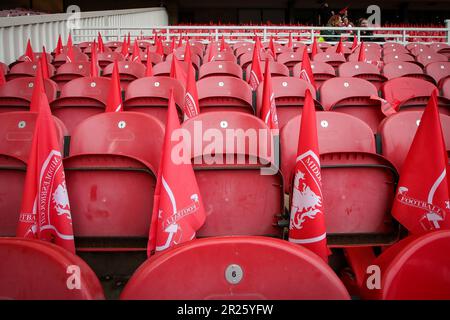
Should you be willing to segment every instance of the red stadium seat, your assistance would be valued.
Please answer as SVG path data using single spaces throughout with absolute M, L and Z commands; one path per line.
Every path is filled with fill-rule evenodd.
M 421 54 L 416 57 L 417 61 L 418 62 L 422 64 L 422 65 L 426 67 L 429 63 L 438 62 L 448 62 L 448 58 L 444 55 L 436 53 L 424 53 L 426 54 Z
M 86 48 L 82 50 L 84 54 L 88 55 L 89 58 L 91 58 L 92 47 L 91 49 L 92 44 L 91 41 Z M 104 46 L 104 52 L 102 53 L 113 53 L 113 50 L 110 48 L 106 46 Z M 98 48 L 98 43 L 97 45 L 97 50 Z
M 81 239 L 77 249 L 87 251 L 95 247 L 98 252 L 110 248 L 126 248 L 135 247 L 145 251 L 147 241 L 153 201 L 154 188 L 156 181 L 156 171 L 159 165 L 164 135 L 164 125 L 154 117 L 136 112 L 101 113 L 86 119 L 75 128 L 71 139 L 70 156 L 64 159 L 64 163 L 68 193 L 69 193 L 75 236 Z M 102 245 L 97 241 L 102 238 Z M 126 241 L 134 238 L 134 242 Z
M 343 54 L 340 54 L 331 52 L 324 52 L 322 53 L 318 53 L 314 56 L 313 61 L 316 62 L 324 62 L 329 64 L 334 67 L 333 68 L 337 69 L 339 65 L 345 62 L 346 62 L 346 60 Z
M 4 64 L 6 63 L 0 62 L 0 72 L 4 72 L 2 73 L 5 74 L 9 71 L 9 69 L 8 65 Z
M 421 236 L 410 236 L 389 248 L 380 255 L 377 259 L 373 261 L 373 265 L 378 266 L 381 272 L 380 277 L 381 281 L 379 289 L 368 290 L 364 285 L 362 295 L 364 299 L 399 300 L 450 300 L 450 279 L 448 275 L 450 271 L 450 257 L 447 253 L 450 248 L 450 230 L 441 231 L 431 232 Z
M 181 111 L 184 105 L 184 87 L 179 81 L 173 78 L 161 76 L 156 77 L 146 77 L 132 81 L 125 92 L 124 111 L 132 111 L 141 112 L 152 115 L 164 123 L 167 121 L 167 108 L 171 88 L 174 92 L 175 103 Z
M 208 217 L 204 225 L 197 233 L 198 237 L 233 235 L 258 235 L 281 236 L 281 228 L 276 227 L 276 216 L 283 212 L 282 177 L 275 171 L 270 171 L 271 174 L 262 174 L 262 170 L 270 170 L 269 166 L 273 161 L 272 134 L 264 122 L 255 116 L 240 112 L 228 111 L 226 112 L 206 112 L 184 122 L 182 128 L 187 130 L 191 138 L 191 157 L 202 198 L 206 208 Z M 222 146 L 211 150 L 208 134 L 214 134 L 216 141 Z M 199 126 L 203 136 L 198 137 Z
M 425 72 L 432 77 L 438 85 L 439 87 L 441 83 L 441 82 L 447 78 L 450 77 L 450 62 L 433 62 L 428 64 L 425 68 Z
M 229 61 L 213 61 L 208 63 L 204 63 L 200 68 L 199 73 L 199 79 L 214 76 L 232 76 L 237 78 L 242 79 L 242 71 L 241 67 L 237 64 L 233 62 Z
M 242 68 L 244 70 L 252 63 L 253 55 L 253 50 L 252 52 L 246 53 L 241 56 L 239 60 L 239 64 Z M 263 52 L 265 53 L 261 53 L 260 56 L 261 61 L 265 61 L 267 59 L 271 60 L 269 61 L 274 61 L 273 57 L 271 54 L 267 53 Z M 262 62 L 262 67 L 264 67 L 264 65 Z
M 416 58 L 421 55 L 428 54 L 434 54 L 434 51 L 427 46 L 421 45 L 423 46 L 412 48 L 410 51 L 410 53 L 414 55 Z
M 166 251 L 149 259 L 137 270 L 124 289 L 120 297 L 125 300 L 157 299 L 204 300 L 217 299 L 221 300 L 228 299 L 274 300 L 281 299 L 323 299 L 344 300 L 349 299 L 349 295 L 342 283 L 329 266 L 323 262 L 320 258 L 303 247 L 281 240 L 259 237 L 224 237 L 195 240 Z M 190 265 L 190 271 L 187 277 L 184 271 L 186 265 Z M 280 276 L 280 274 L 289 274 L 289 277 Z
M 156 76 L 161 76 L 168 77 L 170 76 L 171 64 L 172 64 L 171 61 L 166 61 L 156 64 L 153 68 L 153 75 Z M 180 61 L 179 63 L 180 65 L 187 74 L 188 67 L 187 63 L 183 62 L 185 61 Z M 186 84 L 182 84 L 184 88 L 185 85 Z
M 67 62 L 67 54 L 65 53 L 61 53 L 63 54 L 56 55 L 52 63 L 55 68 L 57 68 L 63 64 Z M 74 61 L 71 62 L 76 62 L 89 61 L 89 57 L 85 54 L 80 51 L 74 50 Z
M 214 57 L 213 61 L 228 61 L 235 62 L 236 64 L 237 60 L 236 57 L 233 52 L 229 51 L 231 52 L 217 52 L 217 53 Z M 203 57 L 203 61 L 207 61 L 208 59 L 208 53 L 209 55 L 208 49 L 205 53 L 205 54 Z
M 443 81 L 441 86 L 442 90 L 442 95 L 448 99 L 450 99 L 450 78 L 449 80 L 448 78 Z
M 119 61 L 123 61 L 124 59 L 123 55 L 121 53 L 115 52 L 105 52 L 103 53 L 98 53 L 97 56 L 98 63 L 101 69 L 105 68 L 108 65 L 112 63 L 116 60 Z
M 405 48 L 402 44 L 394 42 L 386 42 L 383 46 L 382 53 L 383 51 L 383 55 L 391 54 L 393 53 L 398 54 L 409 53 L 409 50 Z
M 333 46 L 329 46 L 331 47 L 326 48 L 325 53 L 336 53 L 337 46 L 335 45 Z M 351 48 L 347 46 L 343 45 L 343 51 L 344 55 L 349 55 L 351 52 Z
M 336 76 L 336 72 L 334 68 L 329 64 L 322 62 L 311 62 L 311 68 L 313 73 L 316 86 L 316 89 L 319 89 L 323 83 L 324 82 L 329 79 L 333 78 Z M 300 77 L 301 65 L 301 63 L 294 65 L 293 72 L 293 76 L 297 78 Z
M 26 164 L 29 158 L 37 113 L 26 111 L 14 112 L 0 113 L 0 237 L 7 236 L 14 236 L 16 232 L 26 171 Z M 57 136 L 60 146 L 61 153 L 63 153 L 64 136 L 68 133 L 63 124 L 56 118 L 54 117 Z
M 82 121 L 93 115 L 104 112 L 109 93 L 110 81 L 108 78 L 98 77 L 82 77 L 70 81 L 64 85 L 61 91 L 60 97 L 50 104 L 53 114 L 60 119 L 65 124 L 68 129 L 69 133 L 72 133 L 73 129 Z
M 201 60 L 200 56 L 196 55 L 197 54 L 192 54 L 191 57 L 191 62 L 197 72 L 201 64 Z M 176 53 L 177 59 L 184 62 L 184 51 L 177 50 Z M 172 61 L 173 53 L 172 53 L 168 55 L 167 56 L 165 60 L 167 63 L 171 63 Z
M 34 77 L 36 74 L 38 63 L 39 62 L 32 62 L 26 61 L 28 62 L 21 62 L 14 65 L 11 69 L 9 73 L 5 75 L 5 78 L 9 81 L 13 79 L 15 79 L 23 77 Z M 55 72 L 55 68 L 50 64 L 48 64 L 49 74 L 50 78 Z
M 10 238 L 1 238 L 0 243 L 0 258 L 2 262 L 0 266 L 0 298 L 7 300 L 103 300 L 104 296 L 102 287 L 97 277 L 90 267 L 79 257 L 60 247 L 44 241 Z M 78 273 L 80 287 L 69 288 L 68 284 L 71 274 Z M 32 266 L 32 272 L 29 271 Z
M 150 55 L 150 60 L 153 66 L 163 61 L 163 58 L 158 54 L 154 52 L 150 52 L 149 57 Z M 145 52 L 142 57 L 142 63 L 145 64 L 148 58 L 147 53 Z
M 390 104 L 398 105 L 397 110 L 400 111 L 417 109 L 422 110 L 426 107 L 431 94 L 436 88 L 436 86 L 427 81 L 415 78 L 407 77 L 402 77 L 398 78 L 392 79 L 384 83 L 382 90 L 383 96 Z M 438 97 L 438 103 L 440 112 L 445 114 L 450 115 L 450 101 L 446 98 L 442 97 Z
M 56 82 L 59 86 L 61 86 L 70 81 L 77 78 L 82 77 L 86 77 L 90 75 L 90 62 L 75 62 L 71 63 L 66 63 L 62 65 L 57 69 L 56 74 L 51 79 Z
M 450 45 L 445 43 L 441 43 L 437 42 L 438 43 L 431 43 L 429 47 L 434 51 L 438 53 L 439 53 L 439 51 L 447 49 L 450 49 Z
M 304 103 L 305 91 L 308 88 L 311 92 L 313 97 L 316 98 L 316 91 L 314 87 L 303 79 L 291 77 L 274 77 L 272 80 L 272 89 L 274 93 L 277 110 L 278 122 L 279 128 L 283 127 L 285 123 L 297 115 L 301 114 Z M 259 84 L 256 94 L 256 115 L 260 117 L 263 95 L 264 82 Z M 315 101 L 317 111 L 323 109 L 319 102 Z
M 298 51 L 296 52 L 288 52 L 280 54 L 277 58 L 277 62 L 281 63 L 287 66 L 291 72 L 295 64 L 297 64 L 302 61 L 303 53 L 303 51 Z
M 145 76 L 146 68 L 142 63 L 136 62 L 122 61 L 117 62 L 118 66 L 121 86 L 125 91 L 129 84 L 129 83 L 137 79 Z M 103 76 L 111 77 L 113 71 L 114 63 L 107 65 L 103 70 Z
M 278 62 L 272 61 L 269 62 L 269 66 L 270 72 L 272 77 L 289 76 L 289 69 L 285 65 Z M 251 63 L 247 66 L 246 71 L 246 78 L 247 82 L 251 71 L 251 67 L 252 65 Z M 265 71 L 265 63 L 261 61 L 261 69 L 264 74 Z
M 235 55 L 238 60 L 245 54 L 248 53 L 252 54 L 253 52 L 253 48 L 254 44 L 247 43 L 247 45 L 240 47 L 235 50 Z
M 337 77 L 328 80 L 321 85 L 320 92 L 321 102 L 325 110 L 335 111 L 350 114 L 364 121 L 370 126 L 374 133 L 376 133 L 379 124 L 385 116 L 382 111 L 380 101 L 375 99 L 371 99 L 371 96 L 378 97 L 378 90 L 373 84 L 365 80 L 357 78 L 341 77 Z
M 362 62 L 347 62 L 339 65 L 338 72 L 340 77 L 355 77 L 363 79 L 368 81 L 375 85 L 378 91 L 379 90 L 383 82 L 387 80 L 385 77 L 380 74 L 380 70 L 374 64 Z
M 386 118 L 380 125 L 379 132 L 381 138 L 382 154 L 392 162 L 400 172 L 404 161 L 408 152 L 423 113 L 422 111 L 407 111 L 398 113 Z M 447 146 L 447 150 L 450 150 L 450 117 L 444 114 L 440 114 L 443 133 Z
M 393 53 L 391 54 L 385 54 L 383 57 L 383 62 L 386 64 L 394 62 L 410 62 L 415 63 L 415 60 L 413 56 L 408 53 Z
M 385 64 L 383 68 L 383 74 L 387 79 L 391 79 L 401 77 L 409 77 L 416 78 L 428 81 L 434 84 L 434 79 L 430 76 L 424 73 L 421 67 L 415 63 L 405 62 L 390 62 L 392 63 Z
M 29 111 L 29 108 L 33 90 L 35 77 L 24 77 L 11 80 L 0 86 L 0 113 L 4 112 L 15 111 Z M 49 102 L 53 101 L 56 98 L 58 86 L 54 81 L 48 79 L 44 79 L 44 85 L 45 89 Z
M 352 116 L 333 112 L 317 112 L 317 123 L 321 164 L 322 188 L 326 218 L 328 244 L 332 246 L 370 245 L 383 243 L 388 244 L 394 242 L 398 237 L 398 229 L 389 212 L 395 193 L 395 185 L 397 178 L 396 170 L 388 160 L 375 153 L 374 135 L 371 129 L 362 121 Z M 293 171 L 296 159 L 300 121 L 299 115 L 288 122 L 281 130 L 280 134 L 281 168 L 286 182 L 285 191 L 289 192 L 291 184 Z
M 219 77 L 209 77 L 201 79 L 197 83 L 199 104 L 201 112 L 218 111 L 240 111 L 253 114 L 254 112 L 252 105 L 252 91 L 250 86 L 244 81 L 235 77 L 225 76 Z
M 410 43 L 405 46 L 409 51 L 420 49 L 425 50 L 429 49 L 429 48 L 426 44 L 416 43 Z

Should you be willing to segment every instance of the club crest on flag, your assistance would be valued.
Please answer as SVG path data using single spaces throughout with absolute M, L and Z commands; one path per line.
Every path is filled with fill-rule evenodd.
M 185 96 L 185 108 L 184 112 L 185 112 L 188 118 L 189 118 L 193 117 L 197 115 L 197 109 L 198 109 L 195 101 L 192 95 L 188 92 L 187 92 Z
M 308 82 L 308 83 L 312 83 L 310 78 L 309 78 L 308 74 L 305 69 L 302 69 L 300 72 L 300 78 Z
M 256 74 L 254 70 L 251 70 L 250 77 L 250 84 L 253 89 L 256 89 L 257 88 L 259 84 L 259 80 L 257 75 Z
M 297 167 L 294 180 L 294 184 L 291 214 L 290 229 L 302 229 L 306 219 L 314 219 L 318 213 L 322 213 L 322 195 L 320 186 L 321 182 L 320 167 L 320 162 L 318 156 L 313 151 L 309 150 L 297 158 Z

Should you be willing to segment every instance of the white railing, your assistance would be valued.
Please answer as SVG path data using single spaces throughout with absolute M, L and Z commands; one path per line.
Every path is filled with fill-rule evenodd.
M 42 51 L 42 45 L 49 51 L 54 49 L 59 35 L 61 35 L 63 42 L 66 43 L 72 22 L 77 19 L 80 29 L 73 29 L 72 33 L 83 35 L 85 28 L 101 30 L 101 28 L 114 26 L 115 29 L 123 26 L 127 26 L 133 28 L 148 27 L 168 24 L 168 16 L 166 10 L 162 8 L 149 8 L 122 10 L 118 10 L 87 12 L 81 12 L 78 17 L 71 14 L 55 14 L 28 16 L 12 17 L 4 17 L 0 18 L 0 61 L 7 63 L 11 63 L 24 53 L 27 40 L 30 38 L 34 51 Z
M 340 37 L 353 37 L 354 33 L 360 41 L 364 41 L 365 36 L 363 35 L 365 31 L 373 31 L 372 38 L 379 38 L 381 44 L 386 40 L 407 44 L 415 39 L 421 39 L 416 42 L 445 42 L 450 44 L 450 20 L 447 20 L 446 27 L 438 28 L 417 28 L 383 27 L 361 28 L 356 27 L 350 28 L 328 27 L 298 26 L 155 26 L 151 27 L 143 26 L 136 27 L 132 26 L 84 28 L 77 30 L 76 36 L 78 41 L 91 41 L 96 36 L 97 32 L 107 33 L 110 39 L 118 40 L 129 32 L 133 37 L 138 36 L 150 37 L 155 34 L 164 35 L 169 40 L 173 37 L 179 37 L 180 34 L 194 38 L 203 39 L 202 42 L 208 42 L 207 38 L 211 36 L 217 41 L 223 35 L 233 42 L 245 39 L 249 39 L 256 34 L 261 37 L 263 41 L 268 41 L 270 36 L 277 35 L 286 41 L 289 33 L 296 37 L 301 36 L 304 42 L 312 42 L 312 35 L 319 36 L 320 32 L 327 31 L 340 31 L 344 33 L 337 35 L 325 35 L 331 42 L 338 41 Z M 417 35 L 418 32 L 429 34 L 427 35 Z

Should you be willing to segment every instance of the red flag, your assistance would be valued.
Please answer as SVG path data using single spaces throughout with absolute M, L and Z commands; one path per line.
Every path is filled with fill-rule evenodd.
M 174 159 L 172 150 L 180 145 L 180 141 L 173 141 L 171 137 L 173 132 L 180 129 L 180 125 L 172 91 L 170 95 L 164 142 L 158 177 L 157 185 L 155 189 L 155 199 L 147 251 L 150 257 L 152 251 L 161 251 L 169 248 L 175 245 L 189 241 L 195 238 L 196 232 L 204 223 L 206 218 L 205 210 L 190 159 Z
M 210 62 L 214 60 L 217 54 L 217 48 L 215 44 L 216 43 L 211 42 L 209 45 L 209 50 L 208 57 L 207 61 Z
M 114 65 L 112 74 L 111 79 L 108 97 L 107 103 L 106 107 L 105 112 L 118 112 L 123 111 L 122 95 L 121 91 L 120 82 L 120 77 L 119 72 L 118 65 L 117 61 L 114 61 Z
M 73 43 L 71 33 L 69 33 L 68 38 L 66 45 L 68 47 L 72 47 L 73 45 Z
M 364 43 L 365 42 L 361 42 L 358 58 L 358 61 L 361 62 L 366 62 L 365 52 Z
M 39 59 L 38 61 L 36 73 L 33 86 L 33 90 L 30 105 L 30 112 L 39 112 L 39 108 L 40 94 L 41 90 L 45 91 L 43 74 L 42 73 L 42 59 Z
M 263 97 L 261 109 L 261 119 L 267 124 L 270 129 L 277 130 L 279 129 L 278 124 L 278 120 L 276 107 L 275 102 L 275 96 L 272 87 L 272 81 L 270 71 L 269 63 L 269 59 L 266 59 L 265 66 L 265 71 L 263 87 Z
M 127 58 L 129 54 L 129 46 L 125 38 L 122 44 L 121 53 L 124 57 L 124 59 L 128 59 Z
M 250 74 L 248 77 L 248 81 L 254 92 L 257 88 L 259 84 L 263 79 L 263 76 L 261 68 L 260 59 L 260 50 L 261 52 L 260 42 L 258 37 L 256 37 L 255 45 L 254 45 L 252 61 L 251 69 Z
M 289 35 L 287 47 L 291 49 L 293 48 L 293 42 L 292 35 L 290 32 Z
M 179 38 L 179 39 L 178 43 L 177 48 L 180 48 L 182 45 L 182 36 L 180 33 Z
M 52 242 L 75 254 L 75 250 L 71 214 L 65 179 L 63 164 L 54 124 L 46 94 L 45 94 L 40 71 L 35 81 L 33 96 L 30 109 L 38 111 L 32 144 L 28 163 L 16 236 L 20 237 L 36 239 Z
M 188 67 L 186 89 L 184 103 L 184 110 L 185 120 L 196 116 L 200 113 L 199 106 L 198 98 L 197 87 L 195 79 L 195 70 L 189 62 Z
M 48 62 L 45 46 L 43 46 L 43 51 L 41 59 L 42 65 L 42 77 L 45 79 L 49 79 L 50 77 L 49 73 Z
M 184 85 L 186 84 L 187 75 L 185 71 L 180 64 L 180 63 L 177 58 L 174 51 L 173 53 L 172 60 L 171 68 L 170 73 L 170 77 L 174 78 L 178 80 Z
M 305 46 L 303 53 L 300 74 L 300 78 L 308 82 L 316 88 L 316 86 L 315 81 L 310 62 L 306 47 Z
M 276 59 L 276 51 L 275 46 L 273 41 L 273 37 L 271 35 L 269 43 L 269 49 L 271 52 L 271 53 L 274 58 L 275 61 Z
M 31 62 L 35 61 L 35 57 L 31 44 L 30 39 L 28 39 L 26 49 L 24 56 L 25 61 L 31 61 Z
M 131 39 L 130 32 L 128 32 L 127 40 L 127 44 L 129 48 L 131 45 Z
M 141 62 L 141 58 L 140 55 L 141 52 L 137 42 L 137 40 L 135 40 L 132 54 L 131 59 L 132 62 Z
M 59 55 L 59 54 L 63 53 L 63 46 L 61 36 L 60 34 L 58 37 L 57 45 L 55 51 L 55 55 Z
M 169 47 L 171 53 L 172 52 L 176 49 L 176 42 L 174 37 L 173 37 Z
M 357 36 L 355 35 L 353 39 L 353 41 L 351 49 L 352 52 L 356 49 L 358 45 Z
M 66 58 L 66 62 L 75 62 L 75 60 L 73 48 L 71 41 L 70 43 L 68 43 L 67 47 Z
M 341 39 L 340 37 L 339 42 L 336 48 L 336 53 L 343 54 L 344 52 L 343 53 L 343 48 L 342 37 Z
M 221 40 L 220 47 L 220 51 L 222 52 L 226 50 L 226 45 L 224 37 L 224 35 L 222 35 Z
M 157 38 L 156 49 L 156 53 L 160 55 L 162 57 L 164 57 L 164 51 L 162 41 L 160 37 Z M 174 42 L 174 39 L 173 40 Z
M 98 48 L 99 52 L 103 53 L 105 51 L 104 46 L 103 40 L 100 32 L 98 32 Z
M 318 47 L 316 37 L 315 38 L 314 36 L 313 41 L 311 52 L 311 57 L 313 60 L 314 56 L 318 53 Z
M 3 70 L 4 69 L 0 68 L 0 85 L 2 85 L 6 83 L 5 75 Z
M 184 58 L 185 63 L 189 66 L 193 65 L 192 64 L 191 51 L 190 47 L 189 40 L 188 40 L 185 47 Z
M 321 187 L 321 176 L 317 129 L 315 108 L 312 96 L 308 88 L 305 93 L 305 101 L 302 113 L 295 172 L 290 216 L 289 241 L 295 243 L 300 244 L 314 252 L 327 262 L 329 253 L 327 248 L 325 220 Z
M 413 234 L 421 234 L 435 230 L 450 229 L 450 200 L 449 181 L 447 177 L 448 160 L 445 142 L 442 131 L 437 101 L 437 89 L 432 94 L 423 114 L 418 128 L 404 163 L 401 169 L 397 192 L 392 211 L 393 216 Z
M 147 50 L 146 55 L 147 55 L 146 68 L 146 72 L 145 76 L 148 77 L 149 77 L 153 76 L 152 65 L 152 64 L 150 56 L 150 48 L 151 47 L 147 46 Z
M 99 75 L 99 68 L 97 56 L 97 46 L 95 40 L 93 41 L 91 48 L 91 52 L 90 71 L 90 76 L 93 77 L 98 77 Z

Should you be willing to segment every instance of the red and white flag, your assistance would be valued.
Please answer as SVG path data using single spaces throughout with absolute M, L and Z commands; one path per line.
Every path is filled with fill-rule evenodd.
M 341 54 L 343 54 L 344 53 L 343 48 L 342 38 L 340 38 L 339 41 L 338 45 L 336 47 L 336 53 Z
M 263 97 L 261 109 L 261 119 L 267 124 L 270 129 L 275 130 L 279 130 L 278 124 L 277 109 L 276 111 L 275 96 L 272 87 L 272 82 L 269 65 L 269 59 L 266 59 L 265 66 L 265 73 L 263 85 Z
M 329 252 L 327 247 L 326 236 L 326 230 L 321 181 L 321 175 L 316 118 L 316 113 L 313 98 L 308 88 L 305 93 L 305 102 L 302 113 L 298 147 L 294 177 L 290 218 L 289 237 L 289 241 L 303 246 L 314 252 L 324 260 L 327 261 Z
M 99 75 L 99 68 L 97 54 L 97 45 L 95 41 L 95 39 L 91 46 L 91 52 L 90 71 L 90 76 L 93 77 L 98 77 Z
M 138 44 L 136 39 L 134 43 L 132 55 L 130 61 L 133 62 L 141 62 L 141 56 L 140 58 L 141 51 L 138 45 Z
M 220 47 L 220 51 L 223 52 L 226 50 L 226 44 L 225 40 L 224 35 L 222 35 L 221 40 Z
M 191 54 L 190 50 L 189 41 L 187 41 L 184 57 L 186 63 L 187 63 L 188 67 L 186 83 L 186 90 L 184 102 L 184 118 L 185 120 L 196 116 L 200 113 L 198 99 L 197 87 L 195 79 L 195 71 L 192 65 L 191 58 Z
M 55 49 L 55 55 L 59 55 L 59 54 L 63 53 L 63 46 L 62 42 L 61 35 L 58 36 L 57 45 Z
M 146 68 L 146 72 L 145 76 L 148 77 L 154 76 L 153 75 L 152 64 L 150 56 L 150 46 L 147 46 L 146 55 L 147 55 Z
M 67 47 L 66 58 L 66 62 L 71 63 L 71 62 L 75 62 L 75 57 L 73 49 L 72 41 L 70 41 L 69 43 L 68 41 Z
M 277 55 L 276 52 L 275 44 L 274 46 L 274 40 L 272 36 L 271 35 L 269 42 L 269 48 L 270 52 L 276 62 Z
M 186 72 L 183 67 L 180 63 L 176 56 L 175 52 L 174 50 L 172 57 L 172 61 L 170 73 L 170 77 L 177 79 L 181 84 L 185 85 L 187 81 L 187 76 Z
M 124 38 L 122 45 L 121 51 L 122 57 L 123 55 L 124 59 L 127 59 L 129 55 L 129 46 L 127 40 L 126 42 L 126 38 Z
M 354 52 L 358 46 L 358 42 L 356 34 L 353 38 L 353 44 L 352 42 L 351 52 Z
M 105 51 L 104 47 L 104 43 L 100 32 L 98 32 L 98 50 L 101 54 L 102 53 Z
M 48 101 L 44 89 L 41 71 L 38 71 L 35 81 L 33 96 L 30 108 L 38 112 L 27 169 L 16 236 L 20 237 L 36 239 L 52 242 L 75 254 L 75 250 L 71 212 L 66 186 L 62 157 L 57 139 L 56 132 Z
M 50 77 L 48 63 L 47 55 L 46 51 L 45 46 L 43 46 L 43 50 L 42 54 L 41 59 L 42 75 L 43 79 L 49 79 Z
M 259 37 L 255 37 L 255 44 L 253 50 L 252 64 L 251 67 L 250 74 L 248 77 L 248 82 L 252 88 L 254 92 L 257 88 L 259 84 L 263 79 L 263 74 L 261 69 L 260 56 L 261 46 L 260 42 Z
M 67 47 L 72 46 L 73 46 L 73 43 L 71 33 L 69 33 L 68 38 L 66 45 Z
M 206 217 L 205 210 L 190 159 L 174 159 L 172 153 L 173 148 L 179 145 L 180 141 L 172 141 L 171 137 L 173 132 L 180 129 L 180 125 L 172 91 L 170 95 L 164 142 L 161 160 L 158 172 L 158 178 L 155 190 L 153 213 L 152 215 L 147 252 L 149 257 L 153 251 L 162 251 L 175 245 L 189 241 L 195 238 L 197 230 L 204 224 Z
M 358 60 L 360 62 L 366 62 L 365 52 L 364 43 L 365 42 L 361 42 L 360 49 L 359 47 Z
M 30 39 L 28 39 L 26 49 L 24 56 L 25 61 L 29 61 L 31 62 L 35 61 L 35 55 L 32 48 L 31 44 Z
M 401 170 L 397 191 L 392 210 L 393 216 L 413 234 L 421 234 L 431 231 L 437 230 L 450 229 L 450 201 L 449 180 L 447 175 L 448 161 L 445 142 L 442 131 L 437 101 L 437 89 L 432 94 L 423 114 L 415 136 Z
M 290 32 L 289 35 L 287 46 L 289 49 L 293 49 L 293 42 L 292 35 Z
M 114 61 L 114 65 L 112 74 L 111 79 L 109 91 L 107 103 L 105 110 L 105 112 L 118 112 L 123 111 L 122 95 L 121 91 L 120 80 L 118 65 L 117 61 Z
M 313 42 L 311 50 L 311 57 L 313 60 L 314 56 L 318 53 L 318 47 L 316 37 L 313 37 Z
M 313 72 L 312 71 L 310 60 L 307 52 L 307 48 L 305 46 L 303 53 L 302 61 L 301 63 L 300 78 L 306 81 L 312 85 L 316 88 L 316 86 Z

